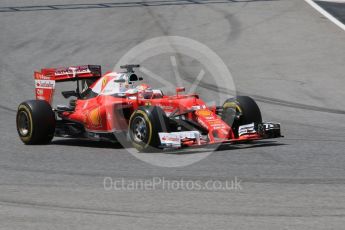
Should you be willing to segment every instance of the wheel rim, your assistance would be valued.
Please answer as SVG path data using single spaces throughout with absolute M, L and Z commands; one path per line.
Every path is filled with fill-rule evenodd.
M 144 142 L 146 140 L 147 134 L 147 127 L 145 119 L 142 117 L 136 117 L 133 122 L 133 126 L 132 130 L 134 139 L 134 141 L 139 142 Z
M 29 134 L 30 128 L 30 121 L 28 115 L 25 111 L 21 111 L 18 116 L 18 129 L 21 136 L 27 136 Z

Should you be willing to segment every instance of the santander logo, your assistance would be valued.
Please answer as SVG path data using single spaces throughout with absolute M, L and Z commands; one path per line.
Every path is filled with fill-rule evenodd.
M 54 89 L 55 87 L 55 81 L 51 80 L 36 80 L 36 86 L 37 88 L 41 88 Z

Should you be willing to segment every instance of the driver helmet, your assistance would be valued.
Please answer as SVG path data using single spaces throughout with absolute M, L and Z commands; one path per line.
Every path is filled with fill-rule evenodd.
M 141 97 L 145 99 L 150 99 L 152 97 L 153 93 L 153 91 L 151 87 L 150 86 L 150 85 L 144 83 L 139 85 L 135 88 L 138 90 L 139 97 Z

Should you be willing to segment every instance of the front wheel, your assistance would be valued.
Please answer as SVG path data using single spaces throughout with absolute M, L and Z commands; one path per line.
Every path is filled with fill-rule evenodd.
M 134 111 L 130 118 L 129 125 L 129 131 L 128 129 L 130 139 L 133 145 L 138 151 L 143 152 L 155 152 L 160 150 L 160 145 L 159 132 L 166 132 L 168 129 L 168 119 L 163 110 L 159 107 L 151 106 L 153 107 L 147 106 L 143 106 Z
M 238 136 L 238 130 L 239 126 L 252 123 L 262 123 L 262 119 L 261 112 L 256 102 L 251 97 L 245 96 L 236 96 L 238 97 L 227 99 L 223 105 L 222 120 L 226 122 L 230 126 L 231 126 L 235 135 Z
M 28 145 L 39 144 L 45 144 L 49 143 L 53 139 L 55 130 L 55 116 L 49 103 L 45 101 L 41 100 L 32 100 L 21 103 L 18 107 L 16 119 L 17 129 L 19 136 L 23 143 Z

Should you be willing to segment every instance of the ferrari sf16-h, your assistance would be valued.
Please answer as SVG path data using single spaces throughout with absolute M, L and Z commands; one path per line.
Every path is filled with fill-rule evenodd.
M 255 101 L 247 96 L 238 96 L 227 100 L 220 106 L 209 106 L 196 94 L 184 94 L 185 89 L 181 87 L 176 87 L 176 94 L 166 95 L 159 89 L 153 89 L 147 84 L 141 83 L 144 78 L 138 77 L 134 70 L 140 65 L 125 65 L 120 67 L 124 70 L 117 72 L 109 72 L 102 76 L 100 65 L 85 65 L 62 68 L 48 68 L 34 73 L 36 100 L 28 100 L 19 105 L 16 118 L 17 129 L 20 139 L 26 144 L 46 144 L 52 141 L 53 137 L 78 138 L 101 141 L 119 142 L 122 137 L 140 151 L 154 151 L 172 148 L 181 148 L 191 146 L 202 146 L 214 144 L 230 144 L 246 142 L 263 139 L 281 137 L 280 124 L 269 122 L 262 122 L 261 112 Z M 68 105 L 58 105 L 52 109 L 52 102 L 56 83 L 76 80 L 76 90 L 70 91 L 63 91 L 62 94 L 66 99 L 71 98 Z

